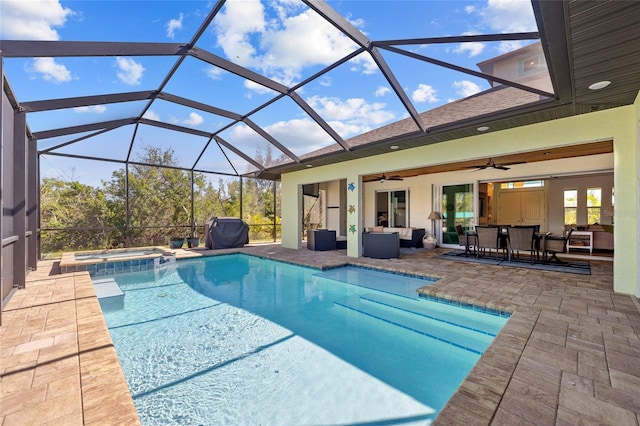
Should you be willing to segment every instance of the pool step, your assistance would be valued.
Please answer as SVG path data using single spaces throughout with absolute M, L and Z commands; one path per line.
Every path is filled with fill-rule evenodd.
M 124 293 L 116 281 L 112 278 L 107 278 L 103 279 L 92 279 L 93 286 L 103 311 L 111 311 L 121 309 L 124 307 Z
M 401 298 L 383 294 L 369 293 L 360 296 L 362 300 L 398 309 L 431 319 L 447 323 L 495 337 L 503 327 L 508 318 L 504 317 L 489 315 L 482 311 L 476 311 L 469 309 L 421 299 L 411 299 Z
M 119 286 L 116 281 L 112 278 L 102 279 L 92 280 L 96 294 L 99 299 L 113 297 L 124 296 L 124 293 Z
M 339 268 L 331 269 L 314 274 L 314 276 L 320 278 L 367 288 L 403 297 L 416 299 L 418 296 L 417 289 L 431 284 L 437 280 L 433 278 L 397 274 L 359 267 L 353 266 L 349 266 Z
M 386 322 L 394 325 L 435 339 L 481 355 L 493 339 L 492 335 L 475 331 L 450 323 L 430 318 L 423 315 L 414 313 L 399 307 L 394 307 L 367 300 L 359 295 L 354 295 L 333 302 L 337 305 Z

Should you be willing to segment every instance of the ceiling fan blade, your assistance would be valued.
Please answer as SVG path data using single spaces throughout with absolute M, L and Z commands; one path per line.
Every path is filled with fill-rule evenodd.
M 475 169 L 471 171 L 474 172 L 487 169 L 489 167 L 486 165 L 483 165 L 479 166 L 471 166 L 465 167 L 469 169 Z
M 392 176 L 386 179 L 389 180 L 397 181 L 401 181 L 405 180 L 401 177 L 396 175 L 397 176 Z
M 508 170 L 511 168 L 506 166 L 526 163 L 526 161 L 515 162 L 500 164 L 496 164 L 491 157 L 489 159 L 486 164 L 479 166 L 468 166 L 464 168 L 474 168 L 475 170 L 474 171 L 484 170 L 487 169 Z

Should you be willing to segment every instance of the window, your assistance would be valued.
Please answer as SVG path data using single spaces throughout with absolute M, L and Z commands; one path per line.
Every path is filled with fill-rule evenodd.
M 576 225 L 577 221 L 577 190 L 564 190 L 564 225 Z
M 535 71 L 540 70 L 542 66 L 539 55 L 535 55 L 524 59 L 521 62 L 521 73 L 526 74 Z
M 376 218 L 374 223 L 379 226 L 398 227 L 409 227 L 409 218 L 408 214 L 409 210 L 409 190 L 394 190 L 392 191 L 376 191 Z
M 500 183 L 500 189 L 512 189 L 527 188 L 540 187 L 544 187 L 544 180 L 536 180 L 532 181 L 509 182 Z
M 602 188 L 587 188 L 587 223 L 590 224 L 600 223 L 601 219 L 601 209 L 602 201 L 601 203 Z

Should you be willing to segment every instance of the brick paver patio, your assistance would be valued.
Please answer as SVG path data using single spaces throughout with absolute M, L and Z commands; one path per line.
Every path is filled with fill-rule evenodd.
M 437 282 L 422 289 L 424 294 L 512 312 L 510 320 L 439 415 L 436 423 L 443 425 L 564 425 L 587 424 L 640 425 L 640 304 L 634 296 L 613 293 L 613 270 L 611 261 L 591 261 L 592 275 L 578 275 L 435 259 L 445 249 L 404 251 L 400 259 L 384 260 L 346 257 L 344 250 L 329 252 L 284 249 L 275 244 L 232 250 L 312 266 L 333 266 L 348 263 L 441 278 Z M 37 270 L 29 274 L 27 288 L 16 291 L 3 311 L 0 332 L 1 389 L 0 411 L 1 425 L 140 424 L 88 273 L 58 274 L 55 261 L 40 262 Z M 178 257 L 218 254 L 230 251 L 177 250 Z

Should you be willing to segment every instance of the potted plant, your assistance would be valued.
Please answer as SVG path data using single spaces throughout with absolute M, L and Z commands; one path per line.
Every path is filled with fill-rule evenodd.
M 175 249 L 182 248 L 182 247 L 184 243 L 184 237 L 171 237 L 170 240 L 169 244 L 171 249 Z
M 187 237 L 186 242 L 187 240 L 187 246 L 190 248 L 198 247 L 199 245 L 199 237 L 197 236 L 193 236 L 191 237 Z

